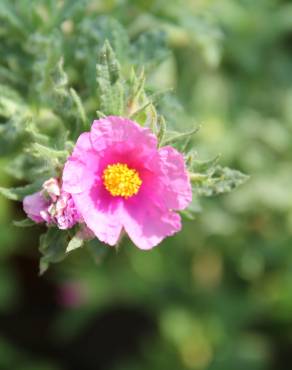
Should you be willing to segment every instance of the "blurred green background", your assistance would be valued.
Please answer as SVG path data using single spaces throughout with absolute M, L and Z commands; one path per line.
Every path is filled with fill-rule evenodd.
M 54 1 L 0 0 L 0 89 L 10 88 L 10 102 L 19 99 L 32 107 L 42 100 L 48 63 L 63 54 L 65 67 L 77 91 L 81 91 L 89 112 L 93 104 L 89 94 L 96 84 L 92 77 L 98 49 L 105 38 L 109 38 L 124 68 L 145 66 L 150 90 L 174 88 L 173 92 L 160 103 L 160 109 L 177 129 L 193 122 L 203 123 L 193 142 L 201 158 L 210 158 L 222 152 L 221 163 L 240 169 L 252 177 L 247 183 L 231 194 L 201 200 L 203 211 L 192 221 L 185 221 L 183 231 L 150 252 L 141 251 L 125 242 L 118 251 L 106 248 L 93 258 L 83 250 L 74 252 L 63 262 L 54 266 L 42 277 L 38 276 L 38 239 L 43 228 L 21 229 L 14 227 L 11 220 L 24 218 L 21 205 L 0 197 L 0 370 L 178 370 L 183 369 L 206 370 L 288 370 L 292 345 L 292 250 L 291 241 L 292 219 L 292 2 L 283 0 L 123 0 Z M 15 107 L 10 103 L 11 112 L 4 111 L 3 95 L 0 102 L 1 137 L 9 137 L 10 144 L 0 138 L 0 186 L 19 185 L 11 176 L 15 168 L 9 162 L 15 158 L 22 145 L 12 128 L 7 131 L 6 119 Z M 131 50 L 125 58 L 123 52 L 127 47 L 130 39 Z

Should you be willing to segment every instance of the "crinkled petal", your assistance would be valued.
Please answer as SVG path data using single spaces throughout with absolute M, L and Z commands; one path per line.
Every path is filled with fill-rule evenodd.
M 41 216 L 41 212 L 46 211 L 50 203 L 44 198 L 41 192 L 37 192 L 33 194 L 25 197 L 24 196 L 23 203 L 23 208 L 28 217 L 37 223 L 40 223 L 45 221 L 43 217 Z
M 91 130 L 91 141 L 93 146 L 96 151 L 102 151 L 122 142 L 124 148 L 130 150 L 134 148 L 138 149 L 137 155 L 147 155 L 151 151 L 156 150 L 157 146 L 157 139 L 148 128 L 143 128 L 136 123 L 125 118 L 114 116 L 111 116 L 94 121 Z
M 93 149 L 91 145 L 89 133 L 82 133 L 78 139 L 71 157 L 69 157 L 64 167 L 62 180 L 63 184 L 63 188 L 66 192 L 71 193 L 79 193 L 89 189 L 95 179 L 98 168 L 99 161 L 99 157 Z
M 192 192 L 191 185 L 188 173 L 186 168 L 184 159 L 182 154 L 175 149 L 169 146 L 165 146 L 159 150 L 159 154 L 161 161 L 161 167 L 162 175 L 159 180 L 163 186 L 162 187 L 162 192 L 161 196 L 165 204 L 168 208 L 176 210 L 180 210 L 185 208 L 189 205 L 192 200 Z
M 51 178 L 49 179 L 43 183 L 42 188 L 45 190 L 52 200 L 54 202 L 57 200 L 60 195 L 60 190 L 61 192 L 60 185 L 58 179 L 54 178 Z
M 62 186 L 65 191 L 72 194 L 77 193 L 88 190 L 94 180 L 94 176 L 89 171 L 87 167 L 83 163 L 78 160 L 73 158 L 69 158 L 66 163 L 63 170 L 63 179 L 62 177 L 63 186 Z
M 119 238 L 122 229 L 122 225 L 118 216 L 118 202 L 112 202 L 109 196 L 103 192 L 106 191 L 98 187 L 98 185 L 89 192 L 83 192 L 79 194 L 73 194 L 73 199 L 77 208 L 84 220 L 86 224 L 100 241 L 104 242 L 111 245 L 115 245 Z
M 90 133 L 88 132 L 83 132 L 79 137 L 75 145 L 72 155 L 72 157 L 77 158 L 85 163 L 88 161 L 88 155 L 92 153 L 93 149 L 90 138 Z
M 141 204 L 141 199 L 137 199 L 129 202 L 125 202 L 122 217 L 123 226 L 130 238 L 137 247 L 145 250 L 150 249 L 157 245 L 166 237 L 172 235 L 181 229 L 181 220 L 179 215 L 172 211 L 161 207 L 158 205 L 146 199 Z

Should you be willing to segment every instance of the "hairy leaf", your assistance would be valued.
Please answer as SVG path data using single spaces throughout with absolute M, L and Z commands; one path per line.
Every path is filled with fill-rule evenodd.
M 13 221 L 13 224 L 18 227 L 31 227 L 35 225 L 35 224 L 36 223 L 31 220 L 27 218 L 22 220 L 17 220 Z
M 231 169 L 227 167 L 216 166 L 214 170 L 210 175 L 198 174 L 191 174 L 191 179 L 194 193 L 199 196 L 211 196 L 225 193 L 229 192 L 245 182 L 249 177 L 239 171 Z
M 98 90 L 99 104 L 98 110 L 102 112 L 106 115 L 122 115 L 124 111 L 124 91 L 122 85 L 120 81 L 120 66 L 118 61 L 115 56 L 115 54 L 108 41 L 106 41 L 104 45 L 99 54 L 98 61 L 96 67 L 96 78 Z
M 7 198 L 11 200 L 16 200 L 21 201 L 24 197 L 33 193 L 41 189 L 42 184 L 44 180 L 37 180 L 37 181 L 31 184 L 22 187 L 14 188 L 8 188 L 0 187 L 0 194 Z
M 67 246 L 68 236 L 67 232 L 58 229 L 54 227 L 50 227 L 47 232 L 40 237 L 40 251 L 42 255 L 40 262 L 40 274 L 43 274 L 48 268 L 51 263 L 55 263 L 59 262 L 65 258 L 66 248 Z
M 66 249 L 66 253 L 70 252 L 83 246 L 84 242 L 84 240 L 80 237 L 81 236 L 77 233 L 69 242 Z

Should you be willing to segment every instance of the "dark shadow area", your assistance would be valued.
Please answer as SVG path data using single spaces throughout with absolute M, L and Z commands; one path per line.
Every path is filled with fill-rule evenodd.
M 11 262 L 15 270 L 21 290 L 19 296 L 20 301 L 15 310 L 0 315 L 0 336 L 22 351 L 39 357 L 48 359 L 59 365 L 62 370 L 104 370 L 110 367 L 129 356 L 139 355 L 141 342 L 157 332 L 155 323 L 141 308 L 120 306 L 109 307 L 91 319 L 84 329 L 68 343 L 64 343 L 56 338 L 52 338 L 51 329 L 57 316 L 64 310 L 57 302 L 58 292 L 57 287 L 45 277 L 38 277 L 38 261 L 27 257 L 19 256 L 14 258 Z

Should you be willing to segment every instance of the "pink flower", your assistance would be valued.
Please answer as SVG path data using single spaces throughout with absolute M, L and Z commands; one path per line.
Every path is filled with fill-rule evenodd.
M 68 229 L 73 227 L 77 222 L 81 221 L 80 215 L 76 208 L 73 200 L 70 194 L 62 190 L 57 179 L 55 178 L 51 178 L 45 182 L 42 187 L 44 189 L 41 191 L 25 197 L 23 201 L 23 208 L 29 218 L 38 223 L 45 222 L 49 224 L 56 224 L 61 229 Z
M 61 190 L 58 180 L 55 178 L 50 178 L 50 179 L 44 182 L 42 186 L 42 187 L 47 193 L 49 195 L 53 202 L 56 202 L 59 196 L 60 196 Z
M 50 200 L 49 202 L 43 195 L 42 192 L 37 192 L 33 194 L 25 197 L 24 196 L 23 203 L 23 208 L 26 213 L 28 217 L 37 223 L 40 223 L 48 220 L 49 218 L 47 211 L 48 208 L 50 204 Z
M 72 227 L 79 221 L 80 221 L 80 217 L 79 213 L 76 208 L 73 200 L 70 194 L 64 191 L 62 191 L 59 198 L 58 199 L 55 204 L 55 218 L 57 225 L 60 229 L 68 229 Z
M 65 165 L 63 175 L 63 188 L 66 192 L 71 193 L 76 207 L 87 225 L 100 240 L 111 245 L 116 244 L 123 228 L 132 240 L 140 249 L 150 249 L 162 241 L 165 237 L 173 234 L 181 229 L 180 216 L 174 211 L 184 209 L 191 201 L 192 196 L 189 178 L 182 155 L 172 147 L 157 148 L 157 139 L 148 128 L 143 128 L 136 123 L 124 118 L 112 116 L 92 122 L 91 131 L 81 134 L 72 153 Z

